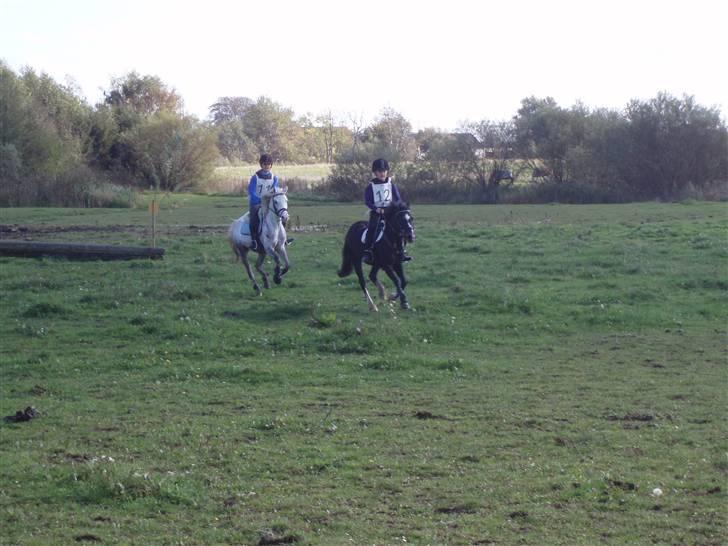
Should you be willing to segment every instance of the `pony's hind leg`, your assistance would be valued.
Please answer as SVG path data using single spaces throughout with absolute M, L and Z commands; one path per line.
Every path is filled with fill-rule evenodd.
M 254 276 L 249 262 L 247 258 L 247 249 L 240 253 L 241 260 L 249 278 L 253 284 L 253 287 L 257 295 L 262 295 L 262 291 L 256 280 Z
M 359 283 L 364 295 L 365 301 L 368 304 L 370 311 L 378 312 L 378 308 L 369 293 L 366 285 L 366 281 L 363 274 L 361 263 L 360 261 L 354 261 L 354 269 L 358 277 Z
M 374 283 L 378 290 L 379 300 L 386 300 L 386 294 L 384 285 L 378 280 L 377 274 L 379 270 L 379 266 L 374 265 L 371 270 L 369 274 L 369 279 Z

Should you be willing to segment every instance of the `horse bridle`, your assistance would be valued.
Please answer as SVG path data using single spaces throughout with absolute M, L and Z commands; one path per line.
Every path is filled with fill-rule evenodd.
M 392 219 L 396 218 L 398 215 L 403 214 L 408 214 L 412 215 L 409 209 L 403 209 L 398 211 L 397 211 L 392 215 Z M 399 228 L 399 232 L 395 234 L 399 237 L 401 237 L 405 235 L 405 231 L 403 228 Z M 393 225 L 396 222 L 392 222 Z M 397 221 L 397 225 L 399 224 Z
M 281 213 L 286 212 L 288 211 L 287 207 L 279 208 L 277 208 L 275 199 L 275 195 L 271 200 L 271 205 L 272 203 L 274 213 L 279 217 L 279 219 L 283 220 Z

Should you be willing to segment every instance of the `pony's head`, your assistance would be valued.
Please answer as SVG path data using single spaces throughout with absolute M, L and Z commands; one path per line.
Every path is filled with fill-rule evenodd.
M 398 237 L 402 237 L 408 242 L 413 242 L 415 239 L 414 219 L 407 203 L 401 201 L 401 203 L 392 207 L 392 212 L 390 218 L 390 222 Z
M 279 218 L 284 226 L 287 224 L 289 217 L 288 207 L 287 190 L 280 188 L 276 188 L 275 192 L 271 198 L 270 207 Z

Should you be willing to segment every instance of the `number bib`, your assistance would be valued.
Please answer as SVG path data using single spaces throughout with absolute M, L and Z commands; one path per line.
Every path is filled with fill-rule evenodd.
M 269 179 L 263 179 L 256 176 L 256 192 L 259 197 L 266 197 L 272 194 L 274 190 L 273 186 L 275 178 L 273 176 Z
M 386 208 L 392 204 L 392 184 L 390 180 L 381 184 L 372 184 L 374 206 L 377 208 Z

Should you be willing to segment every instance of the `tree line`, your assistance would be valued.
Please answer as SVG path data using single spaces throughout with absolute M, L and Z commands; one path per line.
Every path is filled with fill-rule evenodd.
M 102 102 L 90 106 L 77 89 L 27 67 L 17 74 L 0 60 L 0 205 L 124 206 L 135 190 L 153 188 L 166 191 L 200 191 L 218 165 L 254 162 L 262 151 L 271 152 L 279 163 L 333 163 L 331 176 L 319 190 L 341 200 L 360 200 L 373 157 L 388 157 L 400 186 L 410 199 L 434 202 L 613 202 L 633 200 L 724 197 L 728 180 L 728 131 L 718 109 L 701 106 L 688 96 L 678 98 L 662 93 L 647 101 L 632 100 L 623 110 L 591 109 L 579 104 L 565 109 L 550 98 L 527 97 L 511 120 L 466 122 L 454 133 L 430 129 L 415 131 L 403 115 L 387 108 L 369 125 L 353 116 L 343 120 L 330 113 L 296 117 L 293 111 L 266 97 L 220 97 L 210 108 L 205 121 L 185 113 L 182 97 L 158 78 L 133 72 L 112 80 Z

